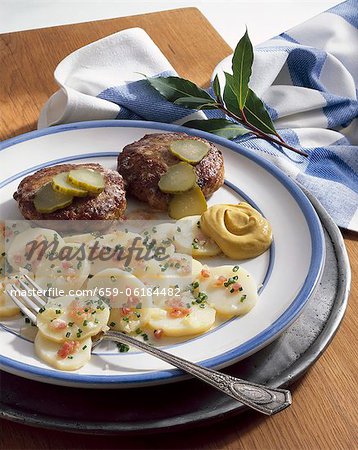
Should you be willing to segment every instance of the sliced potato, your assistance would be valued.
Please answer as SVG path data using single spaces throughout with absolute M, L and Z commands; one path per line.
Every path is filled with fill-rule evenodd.
M 200 305 L 193 305 L 189 308 L 167 308 L 169 309 L 157 308 L 152 310 L 150 319 L 147 325 L 154 330 L 162 330 L 164 335 L 169 336 L 188 336 L 203 333 L 210 329 L 214 323 L 216 313 L 214 309 L 207 305 L 200 307 Z
M 181 162 L 169 167 L 166 173 L 162 175 L 158 183 L 158 186 L 161 191 L 167 193 L 178 193 L 185 192 L 189 190 L 193 187 L 196 182 L 196 174 L 194 168 L 189 164 L 185 162 Z
M 90 233 L 85 233 L 87 234 L 82 234 L 68 235 L 63 237 L 64 242 L 67 243 L 71 243 L 86 244 L 95 239 L 94 235 Z
M 125 271 L 111 268 L 101 271 L 88 281 L 87 289 L 98 289 L 108 294 L 110 298 L 111 311 L 109 322 L 110 327 L 116 330 L 131 333 L 135 332 L 139 329 L 147 324 L 149 317 L 151 308 L 153 307 L 152 297 L 149 293 L 145 284 L 135 276 Z
M 37 326 L 44 336 L 53 341 L 58 342 L 63 342 L 66 340 L 82 340 L 86 338 L 97 334 L 101 331 L 107 329 L 107 324 L 109 317 L 109 307 L 104 301 L 94 297 L 92 298 L 85 297 L 63 296 L 50 301 L 42 311 L 37 316 Z
M 58 174 L 53 178 L 52 183 L 52 188 L 56 191 L 73 196 L 80 197 L 84 197 L 88 195 L 88 191 L 85 190 L 75 186 L 68 181 L 68 176 L 69 172 L 63 172 Z
M 5 318 L 14 316 L 18 314 L 19 314 L 20 310 L 15 304 L 5 291 L 7 283 L 11 283 L 15 282 L 9 278 L 1 278 L 0 281 L 0 318 Z
M 183 161 L 190 163 L 197 163 L 201 161 L 206 155 L 210 149 L 210 145 L 201 141 L 196 140 L 192 139 L 185 139 L 181 140 L 173 141 L 170 146 L 170 151 L 177 157 Z
M 240 266 L 223 265 L 219 267 L 211 268 L 207 268 L 206 273 L 206 277 L 198 277 L 199 286 L 198 290 L 207 294 L 207 303 L 214 308 L 220 314 L 226 317 L 245 314 L 251 310 L 257 302 L 258 296 L 257 291 L 258 287 L 252 275 L 246 270 Z
M 120 230 L 118 230 L 112 233 L 94 237 L 87 243 L 86 247 L 87 255 L 90 261 L 91 267 L 90 272 L 92 276 L 106 269 L 114 268 L 118 269 L 131 271 L 138 262 L 137 257 L 142 248 L 142 253 L 146 253 L 143 247 L 142 236 L 133 232 L 127 232 Z M 134 247 L 139 250 L 133 251 L 129 249 Z
M 91 355 L 92 341 L 90 337 L 80 341 L 67 341 L 60 343 L 50 340 L 38 330 L 34 343 L 37 356 L 45 362 L 55 368 L 61 370 L 71 371 L 79 369 L 89 362 Z
M 104 190 L 105 186 L 105 181 L 103 176 L 100 172 L 90 169 L 78 169 L 74 170 L 71 170 L 68 175 L 68 181 L 75 186 L 82 188 L 92 193 L 99 194 Z
M 145 284 L 152 287 L 156 286 L 165 292 L 170 288 L 179 288 L 181 291 L 187 289 L 190 284 L 196 279 L 202 268 L 202 264 L 188 255 L 179 253 L 175 253 L 163 261 L 151 260 L 146 264 L 145 269 L 141 271 L 139 275 Z M 153 300 L 160 299 L 157 295 L 153 296 Z M 161 293 L 160 298 L 164 297 Z
M 166 255 L 172 255 L 175 251 L 174 242 L 174 238 L 175 222 L 172 223 L 162 223 L 156 224 L 141 231 L 141 235 L 143 236 L 144 242 L 146 241 L 150 243 L 155 240 L 155 247 L 165 249 L 161 252 Z
M 203 193 L 198 185 L 194 185 L 194 187 L 188 191 L 180 194 L 173 195 L 169 202 L 168 209 L 168 213 L 171 218 L 176 219 L 180 219 L 184 217 L 202 214 L 207 209 L 207 205 L 206 200 Z
M 81 250 L 85 250 L 80 244 L 74 243 L 68 243 L 62 246 L 59 246 L 57 252 L 51 258 L 47 257 L 42 258 L 35 270 L 35 279 L 38 285 L 44 289 L 55 288 L 57 291 L 62 290 L 66 296 L 70 290 L 76 291 L 82 287 L 90 273 L 91 265 Z M 54 291 L 53 291 L 55 297 L 59 295 Z M 48 296 L 52 296 L 50 290 Z
M 176 249 L 179 252 L 191 255 L 195 257 L 206 257 L 215 256 L 222 252 L 221 250 L 213 240 L 203 233 L 200 227 L 200 215 L 196 215 L 183 218 L 176 222 L 175 240 L 174 241 Z
M 57 232 L 49 229 L 35 227 L 37 228 L 30 228 L 16 235 L 10 243 L 7 252 L 7 258 L 10 265 L 15 271 L 24 268 L 34 273 L 36 267 L 45 255 L 56 252 L 58 248 L 64 244 L 62 237 Z
M 52 182 L 49 182 L 40 188 L 36 193 L 34 199 L 34 205 L 36 210 L 40 213 L 51 213 L 57 210 L 62 209 L 70 205 L 73 200 L 73 196 L 71 195 L 55 191 L 52 187 Z

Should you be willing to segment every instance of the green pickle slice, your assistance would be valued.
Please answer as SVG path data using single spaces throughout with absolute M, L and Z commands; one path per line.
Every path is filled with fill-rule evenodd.
M 36 210 L 40 213 L 51 213 L 57 210 L 62 209 L 68 206 L 72 203 L 73 199 L 73 195 L 66 194 L 56 191 L 52 187 L 52 182 L 49 182 L 40 188 L 36 193 L 34 199 L 34 205 Z
M 74 170 L 71 170 L 68 175 L 68 181 L 75 186 L 84 189 L 89 192 L 97 194 L 101 193 L 105 187 L 105 181 L 103 176 L 100 172 L 90 169 L 78 169 Z
M 195 215 L 200 215 L 207 210 L 207 203 L 204 195 L 197 183 L 193 188 L 186 192 L 179 194 L 173 195 L 169 202 L 168 209 L 168 213 L 171 218 L 176 219 L 180 219 L 184 217 Z
M 194 168 L 189 164 L 185 162 L 181 162 L 169 167 L 166 173 L 162 175 L 158 183 L 158 186 L 161 191 L 167 193 L 179 193 L 187 191 L 193 187 L 196 182 L 196 174 Z
M 197 163 L 201 161 L 207 154 L 210 148 L 210 144 L 206 143 L 192 139 L 186 139 L 182 140 L 173 141 L 170 145 L 170 151 L 177 157 L 183 161 L 190 163 Z
M 63 172 L 58 174 L 53 178 L 52 183 L 52 188 L 56 191 L 66 194 L 79 197 L 84 197 L 88 195 L 88 191 L 85 190 L 81 188 L 75 186 L 68 181 L 68 178 L 69 172 Z

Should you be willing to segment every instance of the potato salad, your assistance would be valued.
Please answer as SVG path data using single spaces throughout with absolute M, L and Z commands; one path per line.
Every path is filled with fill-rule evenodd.
M 37 226 L 24 229 L 1 242 L 0 320 L 19 314 L 19 310 L 5 291 L 25 273 L 42 288 L 42 296 L 48 299 L 46 305 L 37 313 L 36 334 L 34 345 L 37 357 L 54 368 L 65 371 L 78 370 L 91 359 L 92 337 L 111 329 L 126 333 L 159 346 L 164 339 L 179 338 L 185 339 L 204 333 L 233 317 L 248 313 L 258 300 L 258 286 L 252 275 L 239 264 L 225 263 L 225 256 L 215 241 L 202 231 L 199 215 L 187 217 L 173 222 L 152 223 L 148 221 L 140 227 L 122 226 L 102 232 L 68 234 Z M 128 347 L 118 345 L 119 352 L 127 351 Z M 6 236 L 6 227 L 2 226 L 2 236 Z

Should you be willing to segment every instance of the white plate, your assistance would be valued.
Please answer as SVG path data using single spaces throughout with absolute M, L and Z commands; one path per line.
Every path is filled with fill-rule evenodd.
M 231 364 L 261 349 L 281 333 L 296 319 L 319 281 L 324 261 L 324 243 L 322 229 L 318 218 L 308 199 L 290 179 L 274 166 L 255 154 L 229 141 L 206 133 L 172 125 L 135 121 L 95 121 L 54 127 L 30 133 L 11 139 L 0 144 L 1 179 L 0 184 L 0 219 L 22 219 L 12 195 L 22 178 L 45 166 L 69 162 L 97 162 L 115 170 L 118 152 L 127 144 L 139 139 L 147 133 L 182 131 L 205 138 L 215 143 L 223 153 L 225 162 L 225 185 L 211 197 L 210 203 L 232 203 L 244 199 L 260 210 L 271 223 L 274 235 L 274 244 L 269 251 L 257 258 L 240 264 L 253 273 L 259 283 L 264 283 L 258 303 L 252 311 L 243 317 L 230 320 L 213 330 L 170 347 L 169 352 L 209 367 L 220 368 Z M 33 344 L 17 334 L 10 331 L 7 322 L 3 321 L 0 325 L 0 367 L 4 370 L 28 378 L 51 383 L 71 386 L 105 388 L 158 384 L 177 380 L 182 376 L 181 372 L 151 356 L 140 352 L 128 353 L 101 352 L 93 356 L 90 363 L 76 372 L 63 372 L 50 368 L 35 357 Z

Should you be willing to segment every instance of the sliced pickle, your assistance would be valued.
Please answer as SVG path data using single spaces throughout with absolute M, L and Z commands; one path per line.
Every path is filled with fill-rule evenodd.
M 197 163 L 201 161 L 206 155 L 210 148 L 210 144 L 206 143 L 192 139 L 186 139 L 182 140 L 173 141 L 170 145 L 170 151 L 177 157 L 183 161 L 190 163 Z
M 88 195 L 88 191 L 85 190 L 75 186 L 68 181 L 68 178 L 69 172 L 63 172 L 58 174 L 53 178 L 52 183 L 52 188 L 56 191 L 73 196 L 80 197 L 84 197 Z
M 161 191 L 167 193 L 181 193 L 187 191 L 193 187 L 196 182 L 196 174 L 194 168 L 189 164 L 185 162 L 181 162 L 169 167 L 166 173 L 162 175 L 158 183 L 158 186 Z
M 51 181 L 39 189 L 35 195 L 34 200 L 34 205 L 36 210 L 40 213 L 51 213 L 57 210 L 62 209 L 70 205 L 73 200 L 73 196 L 55 191 L 53 190 Z
M 196 184 L 193 188 L 186 192 L 179 194 L 173 195 L 169 202 L 168 209 L 168 213 L 171 218 L 176 219 L 180 219 L 184 217 L 196 215 L 200 215 L 207 210 L 207 205 L 206 200 L 199 186 Z
M 74 170 L 71 170 L 68 175 L 68 181 L 75 186 L 86 190 L 92 193 L 99 194 L 104 190 L 105 186 L 105 181 L 103 176 L 100 172 L 90 169 L 78 169 Z

